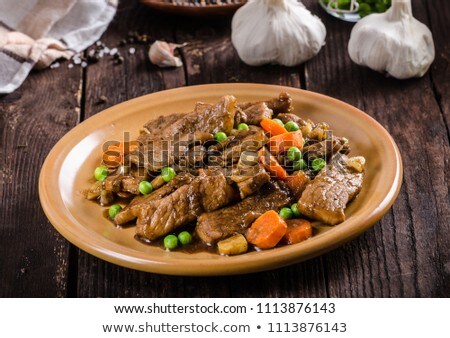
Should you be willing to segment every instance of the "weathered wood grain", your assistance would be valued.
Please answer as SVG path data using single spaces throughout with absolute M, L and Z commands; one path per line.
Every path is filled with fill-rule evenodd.
M 154 39 L 169 41 L 174 41 L 174 27 L 177 21 L 170 17 L 162 16 L 153 12 L 143 5 L 136 4 L 136 1 L 128 1 L 120 5 L 116 16 L 101 40 L 110 48 L 116 47 L 124 58 L 124 64 L 114 65 L 111 57 L 106 57 L 99 62 L 91 65 L 87 68 L 85 98 L 85 119 L 98 112 L 118 103 L 153 92 L 185 85 L 185 76 L 182 68 L 161 69 L 151 64 L 148 58 L 149 45 L 139 44 L 128 44 L 120 47 L 120 41 L 126 38 L 128 33 L 134 31 L 147 34 Z M 108 100 L 104 103 L 99 103 L 100 96 L 106 96 Z M 135 48 L 135 54 L 130 54 L 130 48 Z
M 341 99 L 362 109 L 382 123 L 395 139 L 403 156 L 404 170 L 403 188 L 396 203 L 386 216 L 370 231 L 341 249 L 325 256 L 327 281 L 330 296 L 350 296 L 383 297 L 387 296 L 422 297 L 443 296 L 449 294 L 444 279 L 448 278 L 448 271 L 444 272 L 448 259 L 448 207 L 448 164 L 444 158 L 448 157 L 448 135 L 429 75 L 421 79 L 398 81 L 353 64 L 347 54 L 347 45 L 352 26 L 321 15 L 331 36 L 321 54 L 306 65 L 306 88 Z M 426 22 L 426 9 L 423 2 L 414 1 L 414 9 L 419 19 Z M 437 39 L 438 53 L 442 51 Z
M 110 60 L 104 59 L 82 71 L 77 67 L 69 70 L 64 62 L 61 68 L 33 73 L 21 88 L 14 93 L 0 98 L 0 160 L 2 164 L 0 180 L 0 296 L 160 297 L 423 297 L 450 296 L 450 271 L 448 178 L 449 148 L 449 43 L 446 30 L 450 14 L 450 6 L 446 0 L 414 0 L 413 5 L 416 16 L 432 29 L 436 46 L 436 60 L 428 74 L 422 79 L 398 81 L 354 65 L 349 58 L 346 49 L 352 25 L 327 16 L 314 0 L 304 0 L 305 4 L 324 21 L 328 31 L 327 43 L 317 57 L 299 67 L 288 68 L 279 66 L 249 67 L 241 62 L 230 43 L 230 20 L 204 21 L 155 13 L 133 1 L 121 2 L 118 14 L 102 39 L 110 47 L 115 47 L 128 31 L 137 30 L 154 38 L 189 43 L 181 52 L 185 67 L 177 69 L 160 69 L 150 64 L 147 58 L 148 46 L 132 45 L 119 48 L 126 62 L 115 67 Z M 220 82 L 253 82 L 279 84 L 305 88 L 335 97 L 358 107 L 377 119 L 395 138 L 403 157 L 405 173 L 403 187 L 394 206 L 375 227 L 357 239 L 326 255 L 303 263 L 267 272 L 240 276 L 212 277 L 178 277 L 157 275 L 123 268 L 96 258 L 68 244 L 50 225 L 39 206 L 37 191 L 37 180 L 41 164 L 53 144 L 78 122 L 110 106 L 135 97 L 156 91 L 179 86 Z M 127 54 L 130 47 L 137 48 L 134 55 Z M 107 102 L 99 103 L 100 96 L 107 96 Z M 77 110 L 77 94 L 82 106 Z
M 185 61 L 186 75 L 186 81 L 188 85 L 215 83 L 238 82 L 245 82 L 279 84 L 300 88 L 300 74 L 302 71 L 302 67 L 288 67 L 274 66 L 254 67 L 248 66 L 241 61 L 231 43 L 231 24 L 230 20 L 221 20 L 213 22 L 203 22 L 187 20 L 181 21 L 176 32 L 176 38 L 179 43 L 185 42 L 189 43 L 186 47 L 182 49 L 182 54 Z
M 438 165 L 443 167 L 443 171 L 432 171 L 431 174 L 434 178 L 434 193 L 438 219 L 438 242 L 440 269 L 443 275 L 443 280 L 444 296 L 450 297 L 450 246 L 449 241 L 450 225 L 450 201 L 449 197 L 450 183 L 450 149 L 449 145 L 450 133 L 450 53 L 450 40 L 448 37 L 448 23 L 450 15 L 450 3 L 444 0 L 432 1 L 434 2 L 427 1 L 426 4 L 428 11 L 428 21 L 431 28 L 435 42 L 436 50 L 436 58 L 434 63 L 431 68 L 430 76 L 432 84 L 432 88 L 442 116 L 441 118 L 445 126 L 447 136 L 443 143 L 443 152 L 440 157 L 430 159 L 433 164 L 438 161 Z M 440 124 L 432 126 L 438 128 Z
M 0 97 L 0 204 L 0 297 L 48 297 L 65 296 L 67 292 L 68 264 L 68 244 L 49 223 L 40 205 L 38 195 L 38 178 L 41 166 L 46 156 L 55 143 L 76 124 L 79 118 L 79 110 L 77 106 L 77 96 L 81 83 L 81 71 L 62 67 L 58 69 L 34 72 L 15 93 Z

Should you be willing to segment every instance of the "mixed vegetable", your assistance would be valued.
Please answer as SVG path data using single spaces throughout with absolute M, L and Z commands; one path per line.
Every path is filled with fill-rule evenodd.
M 366 16 L 373 13 L 383 13 L 390 8 L 391 4 L 391 0 L 358 0 L 359 7 L 358 10 L 358 14 L 362 17 Z M 331 2 L 331 6 L 336 9 L 345 10 L 350 10 L 351 6 L 351 0 L 339 0 L 335 2 Z M 330 0 L 321 0 L 324 4 L 328 5 L 330 2 Z

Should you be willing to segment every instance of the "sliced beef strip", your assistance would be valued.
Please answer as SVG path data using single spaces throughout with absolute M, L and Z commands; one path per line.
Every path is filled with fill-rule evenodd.
M 138 196 L 133 199 L 126 207 L 117 214 L 114 220 L 116 224 L 120 225 L 125 224 L 135 219 L 137 216 L 138 211 L 141 205 L 155 201 L 159 200 L 164 197 L 170 194 L 180 187 L 187 184 L 191 183 L 194 178 L 192 175 L 183 173 L 176 176 L 168 183 L 164 185 L 160 188 L 147 195 L 143 196 Z
M 199 196 L 203 210 L 207 212 L 216 210 L 230 203 L 239 199 L 237 192 L 230 184 L 230 183 L 224 174 L 222 170 L 210 169 L 204 169 L 199 175 L 200 182 L 198 190 Z
M 114 196 L 112 192 L 111 191 L 103 190 L 102 190 L 100 194 L 99 202 L 101 206 L 106 206 L 111 204 L 114 200 Z
M 237 113 L 235 117 L 235 123 L 236 127 L 240 123 L 246 123 L 250 125 L 255 125 L 259 126 L 263 118 L 272 118 L 273 112 L 272 110 L 268 108 L 267 104 L 264 102 L 260 102 L 250 106 L 244 110 L 238 109 Z
M 232 96 L 224 96 L 219 103 L 214 105 L 203 103 L 198 103 L 192 113 L 184 114 L 178 119 L 151 134 L 145 133 L 141 134 L 137 140 L 140 144 L 139 150 L 129 156 L 131 162 L 139 166 L 144 166 L 151 171 L 157 171 L 166 166 L 171 165 L 181 156 L 187 152 L 189 140 L 203 140 L 212 139 L 212 135 L 216 132 L 223 131 L 229 135 L 233 127 L 236 108 L 236 99 Z M 163 122 L 162 118 L 159 123 L 153 125 L 159 125 Z M 153 122 L 149 121 L 146 125 L 147 127 Z
M 153 120 L 148 121 L 144 126 L 144 129 L 147 134 L 154 135 L 161 133 L 161 132 L 174 123 L 183 118 L 186 114 L 187 113 L 175 113 L 170 115 L 160 116 Z
M 246 102 L 238 103 L 239 108 L 244 111 L 248 108 L 262 102 L 266 104 L 268 108 L 272 110 L 274 115 L 285 113 L 289 113 L 293 110 L 292 103 L 292 99 L 288 93 L 284 92 L 279 94 L 278 98 L 275 98 L 267 101 L 251 102 Z
M 283 113 L 278 115 L 275 117 L 279 119 L 284 123 L 286 123 L 290 121 L 296 122 L 299 126 L 305 126 L 308 122 L 303 119 L 297 115 L 292 113 Z
M 114 200 L 114 193 L 120 197 L 124 198 L 128 198 L 139 194 L 139 183 L 143 180 L 147 179 L 148 175 L 146 170 L 139 170 L 133 167 L 127 170 L 123 167 L 121 167 L 122 173 L 110 176 L 107 176 L 104 182 L 97 181 L 87 192 L 86 197 L 91 200 L 100 197 L 100 202 L 104 205 L 106 200 Z M 120 170 L 116 170 L 117 173 Z
M 334 155 L 339 152 L 345 154 L 346 154 L 350 151 L 348 143 L 344 140 L 333 136 L 331 139 L 326 140 L 319 142 L 314 143 L 310 145 L 303 147 L 302 152 L 307 160 L 311 160 L 317 158 L 325 158 L 330 159 Z
M 298 207 L 301 213 L 315 220 L 318 220 L 328 224 L 333 225 L 343 222 L 345 219 L 345 215 L 344 211 L 347 205 L 359 192 L 362 186 L 364 173 L 355 170 L 347 166 L 348 158 L 344 155 L 339 155 L 334 157 L 330 164 L 324 167 L 310 184 L 308 184 L 298 203 Z
M 108 191 L 113 192 L 119 195 L 124 196 L 139 195 L 139 183 L 143 180 L 148 180 L 148 174 L 146 169 L 133 166 L 126 168 L 123 166 L 116 170 L 117 175 L 108 176 L 103 183 L 102 188 Z
M 122 180 L 125 177 L 122 175 L 115 175 L 113 176 L 107 176 L 103 183 L 103 189 L 109 191 L 114 192 L 118 192 L 121 190 Z
M 171 194 L 159 200 L 141 204 L 137 210 L 136 214 L 138 218 L 137 223 L 136 234 L 150 240 L 154 240 L 170 232 L 179 227 L 187 224 L 193 221 L 200 215 L 206 211 L 212 211 L 222 207 L 234 201 L 238 198 L 235 190 L 232 186 L 228 185 L 226 178 L 220 171 L 212 173 L 206 172 L 195 178 L 190 184 L 182 186 Z
M 257 192 L 262 186 L 270 181 L 270 176 L 265 170 L 260 172 L 252 177 L 248 178 L 248 179 L 238 183 L 237 184 L 240 194 L 241 199 L 243 199 Z
M 122 190 L 126 192 L 128 192 L 134 195 L 138 195 L 139 193 L 139 184 L 141 181 L 141 179 L 129 176 L 128 177 L 124 177 L 122 180 Z
M 270 181 L 270 175 L 266 171 L 262 165 L 258 163 L 254 165 L 244 165 L 240 159 L 240 161 L 237 168 L 232 171 L 231 180 L 237 183 L 241 199 L 258 192 L 261 187 Z M 252 156 L 256 157 L 257 153 L 253 153 Z
M 256 131 L 254 130 L 250 130 L 240 133 L 234 137 L 234 139 L 226 145 L 225 149 L 222 150 L 222 154 L 217 158 L 217 164 L 222 166 L 226 166 L 239 161 L 241 154 L 245 151 L 250 151 L 257 152 L 268 140 L 263 130 L 261 129 Z
M 291 199 L 287 191 L 275 183 L 270 183 L 265 186 L 259 194 L 248 197 L 237 204 L 214 211 L 202 214 L 198 219 L 197 224 L 195 229 L 196 233 L 204 243 L 211 244 L 237 233 L 243 233 L 253 222 L 257 218 L 265 212 L 271 210 L 277 210 L 291 203 Z
M 237 128 L 240 123 L 247 123 L 247 117 L 244 112 L 240 107 L 237 107 L 234 122 L 234 127 Z
M 188 159 L 190 146 L 197 144 L 201 144 L 214 138 L 212 134 L 204 132 L 193 132 L 195 133 L 178 135 L 174 138 L 162 139 L 154 139 L 152 135 L 146 134 L 142 134 L 138 139 L 141 145 L 139 151 L 136 152 L 129 155 L 130 162 L 139 166 L 144 166 L 149 170 L 154 172 L 159 171 L 162 167 L 169 166 L 180 161 Z
M 172 139 L 177 134 L 191 134 L 197 132 L 204 132 L 213 134 L 219 131 L 222 131 L 229 135 L 234 124 L 234 117 L 236 110 L 236 99 L 232 96 L 228 95 L 223 97 L 219 102 L 213 105 L 204 103 L 197 103 L 193 112 L 186 114 L 176 121 L 170 124 L 164 129 L 157 133 L 163 139 Z
M 196 220 L 196 214 L 201 212 L 201 208 L 199 200 L 196 196 L 197 181 L 181 187 L 171 194 L 155 202 L 145 203 L 139 206 L 137 214 L 138 219 L 136 225 L 136 235 L 150 240 L 154 240 L 170 232 L 178 227 Z
M 102 182 L 100 181 L 96 181 L 85 193 L 87 199 L 89 200 L 93 200 L 97 199 L 100 195 L 102 191 Z
M 127 192 L 135 195 L 139 195 L 139 183 L 144 179 L 131 176 L 127 176 L 119 174 L 114 176 L 108 176 L 105 180 L 103 184 L 103 189 L 109 191 L 117 193 L 123 192 Z
M 297 200 L 300 198 L 307 185 L 310 181 L 310 179 L 308 175 L 303 171 L 297 171 L 287 177 L 284 181 L 287 186 L 291 192 L 294 198 Z

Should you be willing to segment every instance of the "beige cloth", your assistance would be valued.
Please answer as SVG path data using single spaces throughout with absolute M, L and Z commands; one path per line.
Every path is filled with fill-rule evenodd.
M 33 67 L 40 68 L 48 67 L 51 63 L 60 58 L 68 59 L 76 52 L 80 52 L 99 39 L 116 13 L 118 0 L 29 0 L 25 1 L 11 0 L 1 0 L 0 5 L 0 93 L 10 93 L 21 85 Z

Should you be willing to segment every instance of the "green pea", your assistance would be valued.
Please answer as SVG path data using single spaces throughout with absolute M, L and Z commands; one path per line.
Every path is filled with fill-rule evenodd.
M 150 194 L 153 190 L 153 187 L 151 183 L 147 181 L 141 181 L 139 184 L 139 191 L 144 195 Z
M 301 215 L 299 210 L 298 207 L 297 203 L 296 203 L 292 205 L 291 204 L 291 209 L 294 217 L 300 217 L 300 215 Z
M 176 173 L 174 169 L 170 167 L 163 167 L 161 171 L 161 176 L 165 182 L 168 182 L 173 179 L 176 175 Z
M 249 126 L 245 123 L 241 123 L 239 124 L 237 129 L 240 131 L 247 130 L 249 130 Z
M 290 121 L 288 122 L 284 125 L 285 127 L 288 132 L 297 131 L 299 130 L 299 127 L 297 123 L 293 121 Z
M 288 149 L 287 156 L 289 160 L 293 161 L 297 161 L 301 159 L 302 158 L 302 154 L 300 150 L 296 147 L 292 147 Z
M 121 206 L 117 204 L 115 204 L 111 206 L 108 211 L 109 217 L 112 219 L 114 219 L 116 215 L 120 212 L 121 208 Z
M 359 5 L 358 14 L 362 17 L 364 17 L 370 14 L 371 14 L 372 10 L 370 5 L 366 3 L 360 3 Z
M 380 13 L 382 13 L 386 11 L 387 9 L 387 5 L 385 3 L 381 2 L 382 3 L 376 3 L 375 6 L 376 10 Z
M 94 176 L 96 180 L 101 181 L 103 182 L 106 178 L 108 174 L 108 170 L 104 165 L 97 167 L 94 172 Z
M 219 142 L 221 142 L 228 138 L 227 137 L 226 133 L 222 132 L 217 132 L 216 134 L 215 132 L 214 138 Z
M 178 238 L 174 235 L 167 235 L 164 239 L 164 247 L 167 249 L 171 250 L 175 249 L 178 245 Z
M 276 118 L 272 120 L 282 126 L 284 126 L 284 123 L 279 119 Z
M 183 245 L 189 244 L 192 240 L 192 237 L 190 233 L 186 231 L 182 231 L 184 232 L 179 233 L 178 238 L 179 242 Z
M 291 219 L 293 217 L 293 213 L 291 209 L 292 208 L 289 208 L 285 207 L 281 209 L 279 213 L 282 218 L 285 219 Z
M 301 159 L 297 161 L 296 160 L 293 164 L 293 167 L 294 171 L 303 170 L 305 170 L 307 168 L 307 164 L 305 160 Z
M 350 8 L 351 0 L 338 0 L 338 8 L 341 9 L 349 10 Z
M 320 158 L 316 158 L 311 162 L 311 166 L 314 171 L 319 171 L 325 166 L 326 162 L 324 159 Z

